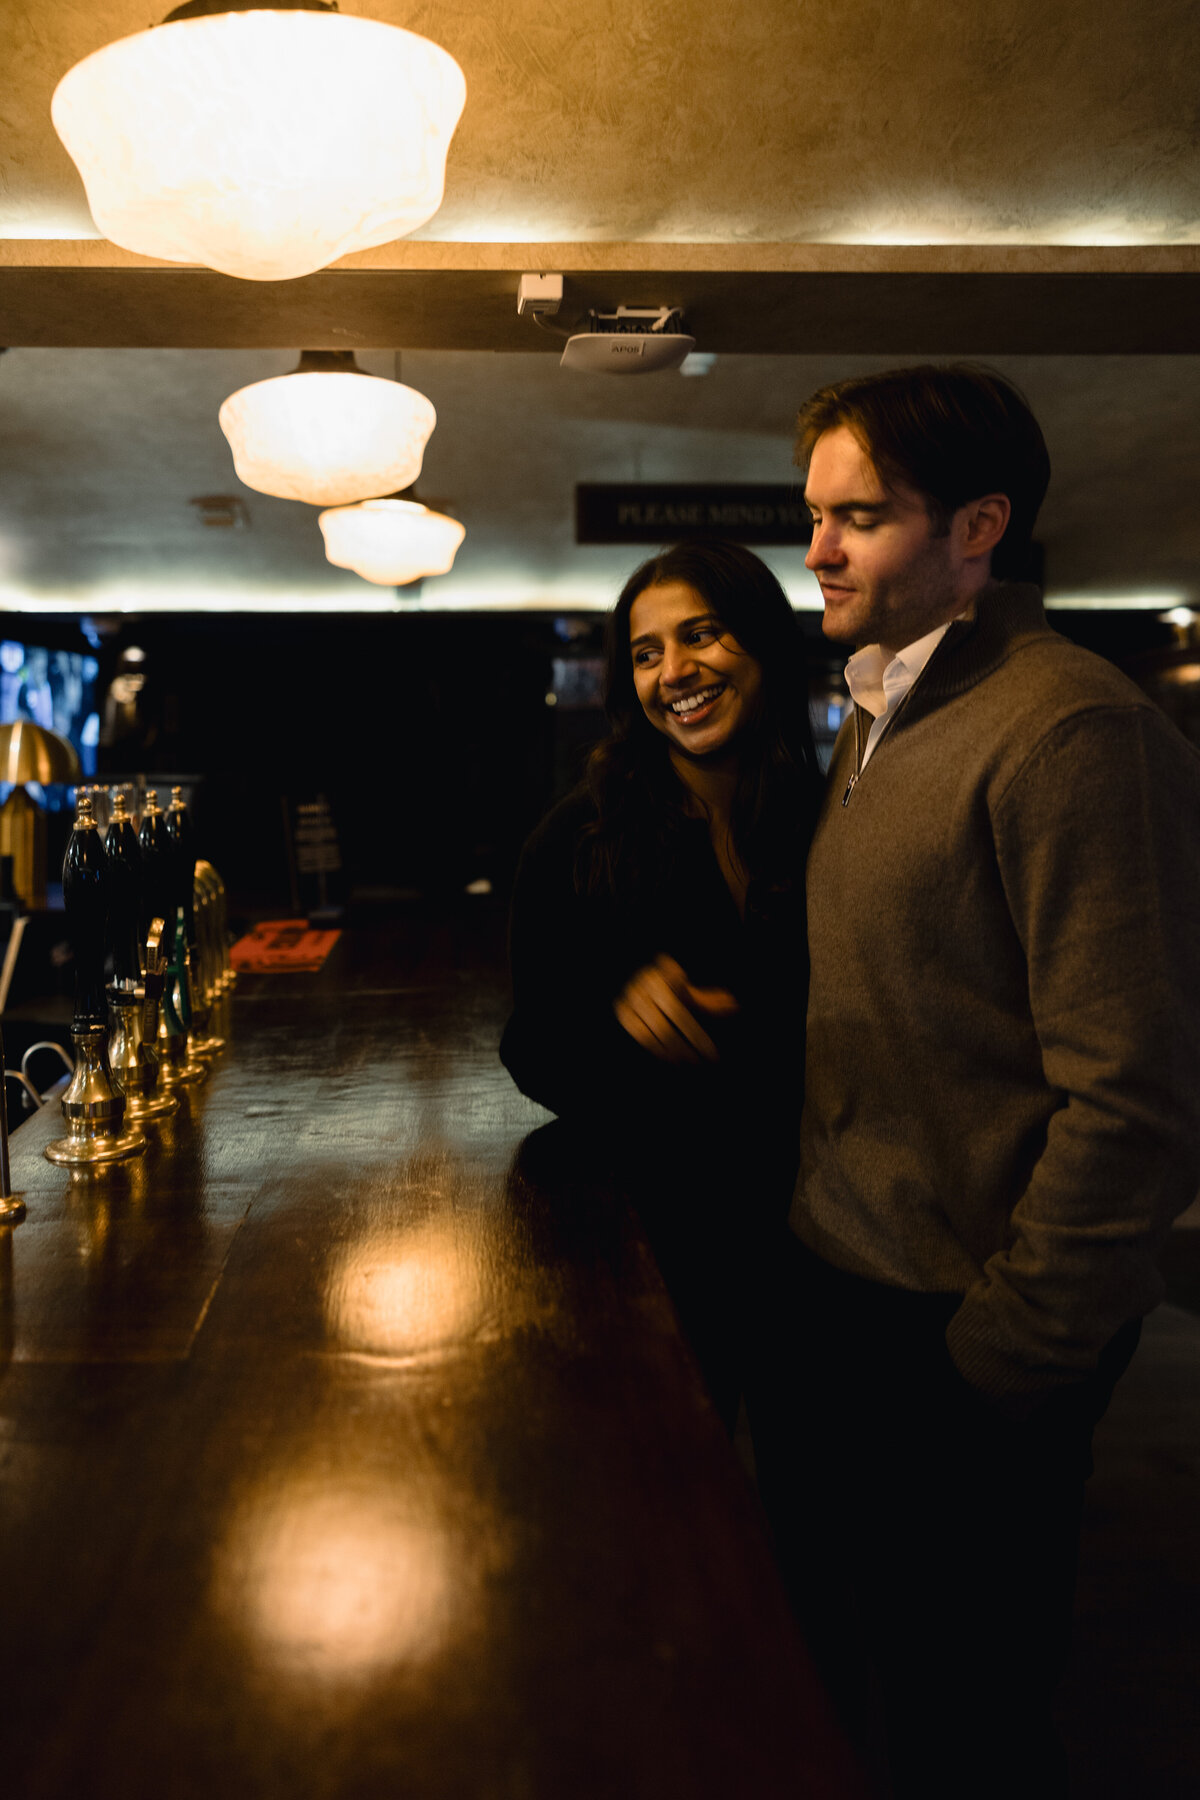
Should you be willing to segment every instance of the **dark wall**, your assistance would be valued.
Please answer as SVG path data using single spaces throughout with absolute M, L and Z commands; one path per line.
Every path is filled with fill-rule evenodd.
M 453 892 L 481 876 L 506 889 L 522 840 L 553 798 L 570 784 L 604 721 L 598 710 L 547 706 L 553 658 L 596 658 L 601 647 L 599 617 L 415 614 L 380 617 L 189 616 L 108 623 L 102 630 L 100 686 L 112 678 L 121 649 L 136 642 L 146 652 L 145 681 L 130 730 L 101 749 L 101 775 L 202 774 L 195 804 L 201 851 L 221 869 L 236 903 L 249 910 L 268 911 L 291 904 L 282 805 L 327 796 L 346 863 L 344 888 Z M 1124 665 L 1171 642 L 1171 630 L 1145 613 L 1059 613 L 1053 623 L 1067 635 Z M 815 670 L 838 667 L 844 656 L 821 639 L 818 615 L 803 615 Z M 24 622 L 30 641 L 47 641 L 33 620 Z
M 341 843 L 348 886 L 441 891 L 483 876 L 505 884 L 522 841 L 552 797 L 560 722 L 546 701 L 552 657 L 565 654 L 552 617 L 414 614 L 406 616 L 329 618 L 198 617 L 140 620 L 105 642 L 101 680 L 113 671 L 121 649 L 134 641 L 146 652 L 145 679 L 132 728 L 101 750 L 101 774 L 202 772 L 195 810 L 202 848 L 249 907 L 287 903 L 288 881 L 282 805 L 327 796 Z

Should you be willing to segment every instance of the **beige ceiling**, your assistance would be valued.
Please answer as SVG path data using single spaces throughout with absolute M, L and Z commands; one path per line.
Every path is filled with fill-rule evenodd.
M 706 0 L 490 0 L 347 0 L 343 10 L 411 28 L 445 46 L 465 70 L 469 100 L 450 155 L 445 205 L 420 237 L 450 241 L 870 242 L 1181 243 L 1200 236 L 1200 12 L 1187 0 L 992 0 L 985 6 L 930 0 L 764 0 L 723 7 Z M 54 84 L 82 56 L 163 16 L 154 0 L 6 0 L 0 30 L 4 141 L 0 233 L 68 238 L 94 235 L 78 178 L 49 121 Z
M 467 107 L 450 153 L 444 207 L 414 238 L 294 283 L 258 284 L 150 262 L 97 241 L 77 174 L 49 124 L 55 81 L 88 51 L 155 20 L 152 0 L 10 0 L 0 11 L 0 342 L 13 346 L 0 364 L 0 606 L 88 595 L 99 611 L 134 594 L 325 594 L 344 605 L 364 585 L 324 564 L 312 509 L 251 495 L 237 484 L 214 414 L 231 388 L 292 366 L 298 347 L 361 347 L 363 366 L 388 375 L 400 347 L 404 378 L 431 395 L 439 414 L 420 489 L 453 502 L 469 531 L 455 571 L 437 590 L 467 600 L 523 593 L 564 603 L 605 593 L 639 552 L 579 549 L 572 542 L 572 490 L 577 479 L 790 479 L 790 417 L 809 388 L 844 371 L 919 355 L 980 354 L 1019 377 L 1043 418 L 1057 470 L 1044 520 L 1050 588 L 1060 593 L 1174 592 L 1200 600 L 1194 478 L 1200 434 L 1200 11 L 1187 0 L 1095 4 L 1001 0 L 985 9 L 924 0 L 765 0 L 733 10 L 693 1 L 602 0 L 587 9 L 544 0 L 399 5 L 396 0 L 347 0 L 343 8 L 423 31 L 456 55 L 468 79 Z M 567 317 L 616 302 L 682 305 L 701 346 L 721 353 L 707 377 L 585 378 L 558 371 L 553 343 L 515 316 L 518 273 L 550 266 L 567 274 Z M 251 522 L 240 532 L 205 529 L 190 501 L 209 493 L 241 493 Z M 804 581 L 794 554 L 776 559 L 786 577 Z

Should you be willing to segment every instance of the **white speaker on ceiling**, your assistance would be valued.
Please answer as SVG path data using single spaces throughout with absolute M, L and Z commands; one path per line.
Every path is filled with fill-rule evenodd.
M 592 313 L 592 329 L 568 337 L 559 366 L 586 373 L 644 374 L 677 368 L 695 348 L 695 338 L 679 330 L 667 330 L 667 326 L 682 323 L 677 310 L 665 307 L 655 309 L 618 307 L 615 314 Z

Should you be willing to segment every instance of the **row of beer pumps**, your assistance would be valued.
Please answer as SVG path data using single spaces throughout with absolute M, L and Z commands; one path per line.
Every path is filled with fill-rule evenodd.
M 177 786 L 167 809 L 161 809 L 155 789 L 147 789 L 140 824 L 131 816 L 124 791 L 116 789 L 103 839 L 96 816 L 96 801 L 108 801 L 105 790 L 78 789 L 75 818 L 63 865 L 63 900 L 75 967 L 74 1071 L 61 1100 L 67 1134 L 45 1146 L 50 1161 L 73 1168 L 97 1167 L 143 1153 L 148 1142 L 143 1127 L 177 1111 L 179 1086 L 202 1080 L 224 1040 L 210 1033 L 214 1006 L 236 979 L 230 964 L 224 886 L 212 865 L 196 858 L 193 822 Z M 24 1205 L 10 1194 L 6 1123 L 0 1108 L 0 1224 L 23 1217 Z M 111 954 L 112 984 L 105 986 L 105 964 Z

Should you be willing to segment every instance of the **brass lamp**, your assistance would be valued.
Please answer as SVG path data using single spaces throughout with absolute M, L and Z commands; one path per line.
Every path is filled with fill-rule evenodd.
M 10 855 L 13 860 L 13 885 L 20 900 L 28 909 L 46 906 L 46 834 L 45 813 L 26 791 L 25 784 L 77 783 L 82 772 L 74 747 L 61 735 L 24 719 L 0 727 L 0 781 L 13 784 L 13 791 L 0 809 L 0 855 Z

